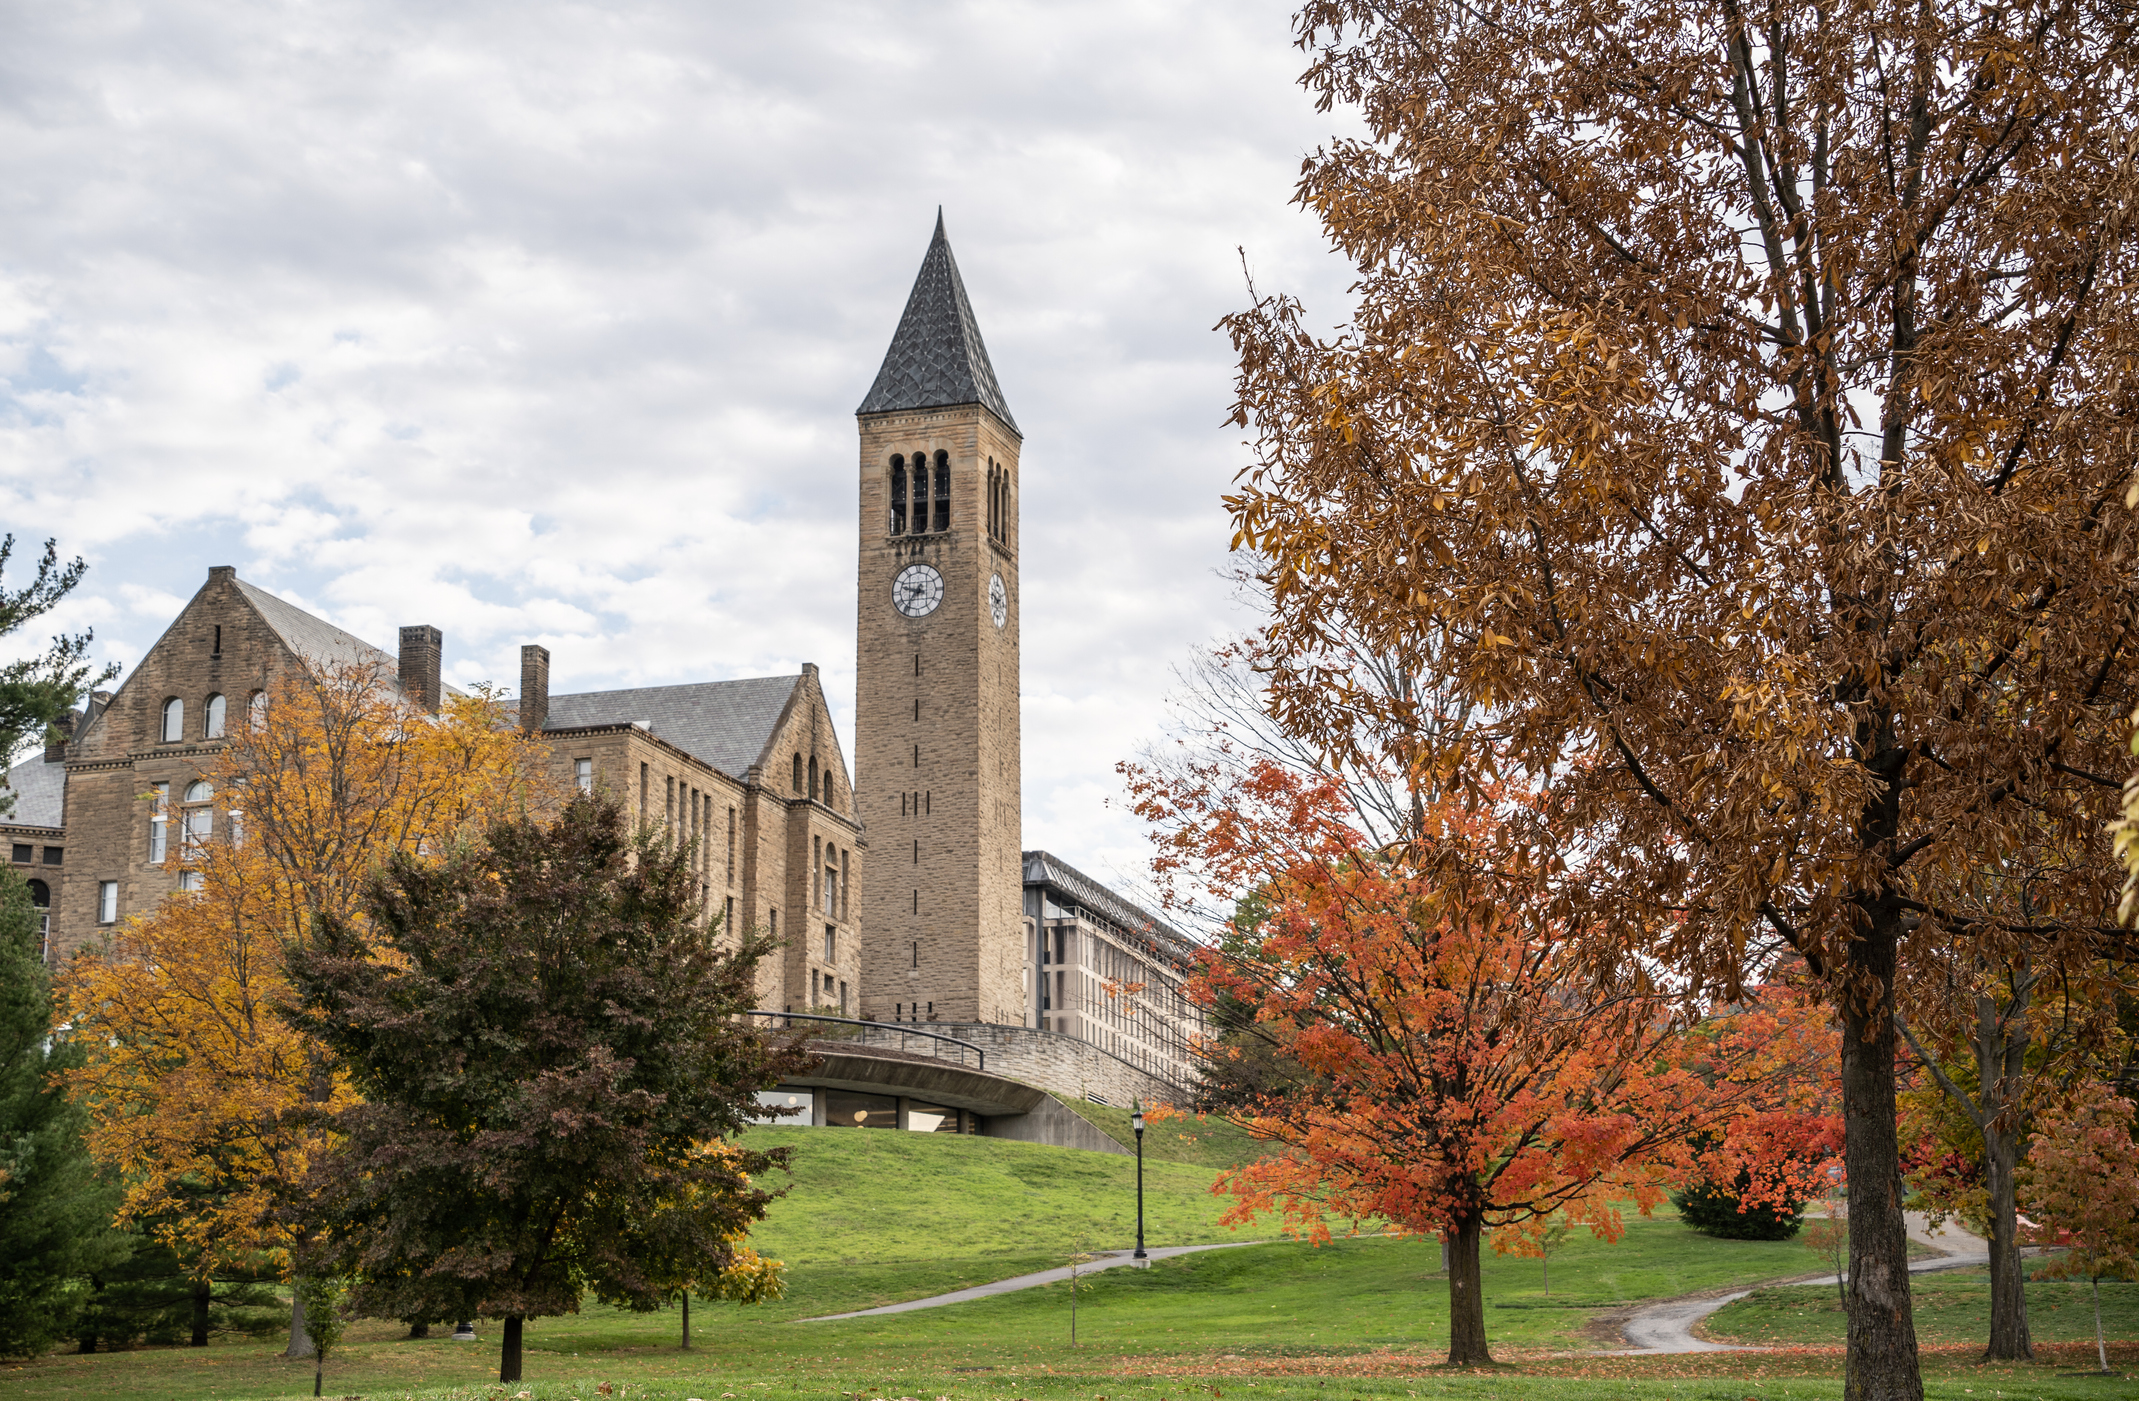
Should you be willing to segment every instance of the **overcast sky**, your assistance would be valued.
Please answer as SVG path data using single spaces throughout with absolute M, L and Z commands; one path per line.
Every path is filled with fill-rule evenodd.
M 1082 4 L 298 3 L 12 1 L 0 58 L 0 513 L 21 554 L 48 535 L 92 566 L 62 625 L 95 627 L 98 656 L 131 667 L 218 563 L 389 649 L 404 622 L 443 628 L 450 680 L 516 682 L 519 645 L 547 644 L 561 691 L 774 674 L 818 662 L 851 760 L 856 556 L 854 420 L 920 263 L 939 204 L 1001 383 L 1023 430 L 1024 841 L 1119 880 L 1146 862 L 1112 767 L 1161 730 L 1174 665 L 1248 622 L 1218 576 L 1228 540 L 1219 498 L 1244 455 L 1226 414 L 1232 364 L 1215 320 L 1245 302 L 1241 266 L 1334 312 L 1348 278 L 1289 196 L 1302 156 L 1341 127 L 1299 91 L 1286 5 L 1265 0 L 1083 0 Z

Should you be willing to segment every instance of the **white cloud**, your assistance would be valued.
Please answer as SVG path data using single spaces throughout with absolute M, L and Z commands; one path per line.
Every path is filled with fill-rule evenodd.
M 1157 730 L 1172 663 L 1239 621 L 1216 574 L 1227 538 L 1218 496 L 1243 458 L 1227 411 L 1231 360 L 1212 323 L 1244 302 L 1238 248 L 1263 280 L 1335 304 L 1347 277 L 1289 198 L 1301 155 L 1333 128 L 1297 88 L 1286 6 L 1265 1 L 754 5 L 100 3 L 12 8 L 0 95 L 0 506 L 18 537 L 55 536 L 94 567 L 59 623 L 96 626 L 103 655 L 134 661 L 213 564 L 226 564 L 383 644 L 404 621 L 441 626 L 456 679 L 515 679 L 520 642 L 549 644 L 560 690 L 766 673 L 817 660 L 846 726 L 853 679 L 853 409 L 875 374 L 940 204 L 1000 377 L 1023 430 L 1026 839 L 1104 874 L 1141 866 L 1141 834 L 1117 807 L 1112 766 Z

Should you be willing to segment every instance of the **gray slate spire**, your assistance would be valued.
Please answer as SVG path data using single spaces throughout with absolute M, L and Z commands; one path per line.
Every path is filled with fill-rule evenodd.
M 996 379 L 947 239 L 940 206 L 934 235 L 881 369 L 857 414 L 867 414 L 978 403 L 991 411 L 1014 431 L 1019 431 Z

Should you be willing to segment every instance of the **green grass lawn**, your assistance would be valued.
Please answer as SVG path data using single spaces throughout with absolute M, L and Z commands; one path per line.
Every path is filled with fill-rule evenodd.
M 1123 1247 L 1133 1226 L 1133 1161 L 979 1138 L 783 1128 L 759 1131 L 754 1140 L 796 1145 L 795 1185 L 756 1238 L 760 1249 L 790 1261 L 790 1297 L 757 1309 L 701 1304 L 693 1309 L 693 1352 L 681 1353 L 677 1311 L 638 1315 L 600 1307 L 527 1325 L 527 1384 L 495 1386 L 497 1325 L 483 1324 L 481 1344 L 402 1340 L 400 1325 L 360 1322 L 327 1376 L 327 1396 L 477 1398 L 487 1401 L 608 1396 L 653 1401 L 908 1397 L 981 1401 L 1220 1401 L 1452 1396 L 1498 1401 L 1817 1399 L 1840 1396 L 1833 1356 L 1721 1355 L 1684 1359 L 1552 1358 L 1552 1351 L 1602 1346 L 1582 1332 L 1600 1309 L 1632 1301 L 1810 1272 L 1818 1265 L 1798 1244 L 1712 1241 L 1669 1219 L 1635 1221 L 1616 1245 L 1578 1235 L 1554 1256 L 1547 1296 L 1538 1260 L 1487 1256 L 1488 1333 L 1520 1370 L 1457 1376 L 1435 1370 L 1446 1341 L 1446 1287 L 1432 1241 L 1344 1239 L 1322 1249 L 1282 1241 L 1178 1257 L 1145 1271 L 1111 1270 L 1085 1280 L 1077 1300 L 1079 1348 L 1069 1347 L 1070 1291 L 1061 1284 L 952 1307 L 822 1324 L 800 1319 L 930 1294 L 1059 1264 L 1078 1234 Z M 310 1365 L 280 1361 L 272 1346 L 234 1340 L 203 1349 L 170 1348 L 0 1364 L 0 1397 L 198 1401 L 310 1394 Z M 1207 1166 L 1146 1163 L 1151 1244 L 1223 1239 Z M 1933 1358 L 1933 1398 L 2107 1396 L 2100 1383 L 2058 1381 L 2051 1367 L 1989 1373 Z
M 971 1136 L 778 1126 L 750 1130 L 742 1140 L 753 1149 L 787 1144 L 795 1150 L 791 1180 L 774 1173 L 766 1185 L 790 1187 L 752 1238 L 759 1252 L 797 1265 L 1072 1253 L 1077 1246 L 1105 1249 L 1134 1245 L 1136 1211 L 1134 1158 Z M 1226 1202 L 1210 1193 L 1216 1168 L 1147 1160 L 1144 1172 L 1147 1242 L 1181 1244 L 1246 1238 L 1216 1224 Z
M 1846 1337 L 1846 1316 L 1833 1283 L 1821 1286 L 1764 1288 L 1710 1316 L 1704 1331 L 1718 1340 L 1758 1343 L 1841 1345 Z M 1919 1341 L 1927 1345 L 1980 1343 L 1987 1335 L 1989 1320 L 1989 1271 L 1957 1270 L 1917 1276 L 1911 1283 Z M 2093 1307 L 2086 1282 L 2031 1279 L 2026 1288 L 2030 1335 L 2035 1342 L 2092 1342 L 2094 1335 Z M 2139 1284 L 2104 1281 L 2100 1289 L 2104 1333 L 2111 1339 L 2139 1337 Z

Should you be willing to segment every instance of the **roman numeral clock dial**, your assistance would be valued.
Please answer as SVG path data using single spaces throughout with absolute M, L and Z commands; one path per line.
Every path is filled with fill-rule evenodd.
M 902 614 L 910 618 L 921 618 L 933 612 L 942 601 L 944 590 L 942 575 L 934 568 L 925 564 L 913 564 L 901 571 L 892 583 L 892 605 Z

